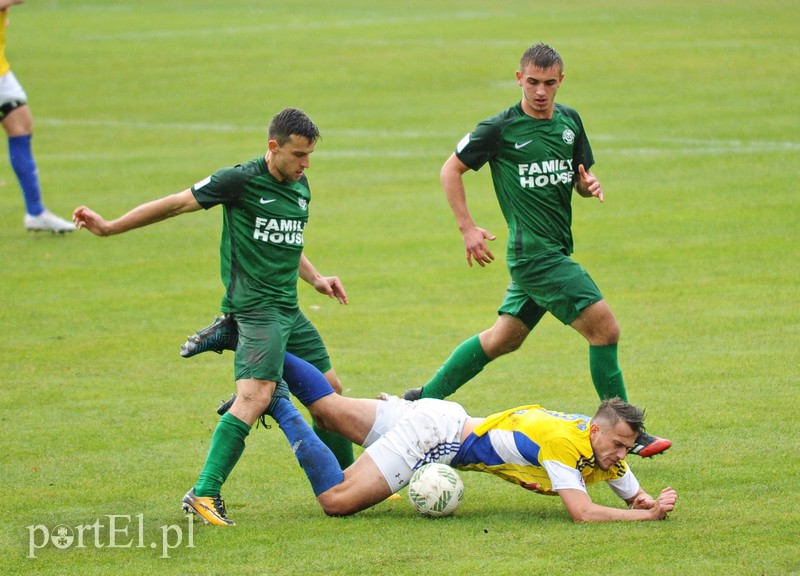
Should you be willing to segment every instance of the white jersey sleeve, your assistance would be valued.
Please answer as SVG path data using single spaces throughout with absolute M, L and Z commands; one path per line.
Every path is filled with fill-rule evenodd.
M 553 491 L 557 491 L 561 489 L 576 489 L 587 493 L 585 482 L 582 476 L 578 470 L 570 467 L 561 462 L 553 460 L 546 460 L 541 463 L 546 470 L 551 481 Z
M 618 479 L 608 480 L 607 482 L 612 491 L 624 500 L 634 497 L 638 492 L 640 488 L 640 484 L 630 468 L 628 468 L 622 477 Z

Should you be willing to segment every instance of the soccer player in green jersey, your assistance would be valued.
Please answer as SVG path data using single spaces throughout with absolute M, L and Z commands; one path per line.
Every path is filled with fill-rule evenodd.
M 223 205 L 223 225 L 220 249 L 222 279 L 225 286 L 225 309 L 234 315 L 238 324 L 239 340 L 235 355 L 236 401 L 220 421 L 212 437 L 207 459 L 196 484 L 183 498 L 184 508 L 196 513 L 207 523 L 224 526 L 235 525 L 228 517 L 220 493 L 222 486 L 244 450 L 245 440 L 252 426 L 269 405 L 277 382 L 281 380 L 286 350 L 293 352 L 315 366 L 331 380 L 337 381 L 320 334 L 298 308 L 297 281 L 300 276 L 319 291 L 347 304 L 347 296 L 338 277 L 321 277 L 303 253 L 303 235 L 308 219 L 310 191 L 305 174 L 319 136 L 318 128 L 302 110 L 288 108 L 274 116 L 268 129 L 268 151 L 264 156 L 230 168 L 221 169 L 182 192 L 140 205 L 117 219 L 109 221 L 83 205 L 73 212 L 74 224 L 99 236 L 116 235 L 182 214 Z
M 599 398 L 628 398 L 617 356 L 620 329 L 609 306 L 589 274 L 570 257 L 573 250 L 571 198 L 573 190 L 583 197 L 604 200 L 602 185 L 590 169 L 594 163 L 592 150 L 578 112 L 554 101 L 564 77 L 562 58 L 552 47 L 538 43 L 524 52 L 515 78 L 522 89 L 522 101 L 484 121 L 462 139 L 441 170 L 441 182 L 463 238 L 468 265 L 474 261 L 482 267 L 495 259 L 486 242 L 496 236 L 476 225 L 467 207 L 463 175 L 488 163 L 500 208 L 508 225 L 507 264 L 511 280 L 493 326 L 461 343 L 431 380 L 422 387 L 405 391 L 405 399 L 446 398 L 478 373 L 493 359 L 518 349 L 547 311 L 588 340 L 590 373 Z M 631 451 L 643 457 L 652 456 L 670 448 L 671 441 L 642 433 Z

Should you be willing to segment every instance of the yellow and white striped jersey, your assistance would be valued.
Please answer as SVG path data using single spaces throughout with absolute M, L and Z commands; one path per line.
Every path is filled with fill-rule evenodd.
M 527 489 L 546 494 L 556 494 L 559 489 L 578 489 L 586 491 L 586 486 L 603 481 L 608 482 L 613 491 L 623 498 L 633 497 L 640 486 L 623 459 L 606 471 L 596 467 L 589 434 L 590 416 L 551 411 L 537 405 L 530 405 L 515 408 L 489 416 L 475 428 L 465 441 L 451 465 L 459 470 L 475 470 L 490 473 Z

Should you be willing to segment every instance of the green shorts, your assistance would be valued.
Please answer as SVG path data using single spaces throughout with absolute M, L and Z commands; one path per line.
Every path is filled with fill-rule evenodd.
M 235 314 L 239 332 L 239 341 L 235 356 L 235 380 L 252 378 L 280 382 L 283 373 L 284 357 L 286 351 L 306 360 L 324 373 L 331 369 L 330 358 L 320 335 L 311 322 L 299 310 L 269 309 Z
M 546 312 L 549 312 L 565 325 L 571 324 L 586 307 L 603 299 L 601 292 L 586 270 L 568 256 L 555 252 L 542 254 L 509 267 L 511 280 L 498 313 L 505 313 L 519 318 L 530 330 L 538 323 Z

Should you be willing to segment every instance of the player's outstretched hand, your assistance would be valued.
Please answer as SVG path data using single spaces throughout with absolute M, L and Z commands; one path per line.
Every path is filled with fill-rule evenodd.
M 474 227 L 462 233 L 466 252 L 466 259 L 471 268 L 473 260 L 482 267 L 492 262 L 494 257 L 491 251 L 486 244 L 486 240 L 493 241 L 497 237 L 483 228 Z
M 340 304 L 348 304 L 348 298 L 343 285 L 338 276 L 331 276 L 327 277 L 320 277 L 316 278 L 313 285 L 317 291 L 332 298 L 336 298 Z
M 104 218 L 84 205 L 75 209 L 72 216 L 73 222 L 78 229 L 86 229 L 98 236 L 108 236 L 108 224 Z

